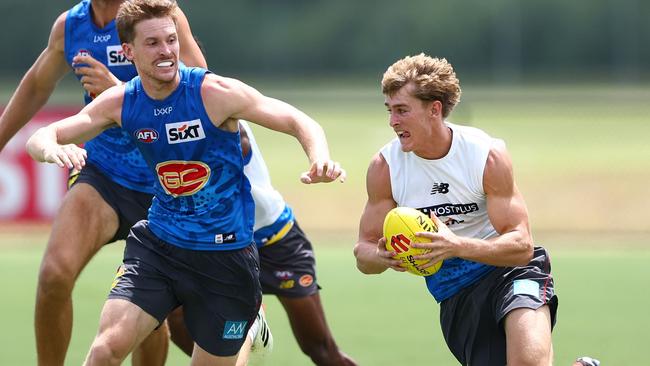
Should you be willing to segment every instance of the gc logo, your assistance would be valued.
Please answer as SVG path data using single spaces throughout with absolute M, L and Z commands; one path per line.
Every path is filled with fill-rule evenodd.
M 195 161 L 179 161 L 175 160 L 160 163 L 156 165 L 156 169 L 159 180 L 166 193 L 174 197 L 185 196 L 191 195 L 197 192 L 208 182 L 211 172 L 210 167 L 203 162 Z

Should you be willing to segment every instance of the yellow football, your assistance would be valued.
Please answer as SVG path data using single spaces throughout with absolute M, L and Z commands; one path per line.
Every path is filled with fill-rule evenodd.
M 401 267 L 405 268 L 408 272 L 421 276 L 428 276 L 437 272 L 442 265 L 442 260 L 433 266 L 425 269 L 418 269 L 416 266 L 426 263 L 426 260 L 415 260 L 413 256 L 428 252 L 428 249 L 415 248 L 411 247 L 411 243 L 418 242 L 429 242 L 429 239 L 414 236 L 416 232 L 437 232 L 437 227 L 429 217 L 415 209 L 407 207 L 396 207 L 387 214 L 384 221 L 383 229 L 387 250 L 394 251 L 398 254 L 393 258 L 402 260 Z

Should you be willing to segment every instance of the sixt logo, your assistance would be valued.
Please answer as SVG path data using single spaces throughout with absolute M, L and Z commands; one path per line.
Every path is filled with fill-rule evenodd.
M 107 34 L 103 35 L 95 35 L 94 38 L 93 42 L 96 43 L 103 43 L 108 41 L 111 39 L 111 35 L 110 34 Z
M 402 234 L 398 234 L 391 237 L 391 241 L 390 245 L 393 250 L 398 254 L 408 251 L 411 242 L 406 236 Z
M 158 140 L 159 136 L 158 132 L 154 129 L 148 128 L 143 128 L 138 130 L 134 132 L 134 134 L 137 140 L 144 143 L 152 143 Z
M 195 161 L 182 161 L 174 160 L 160 163 L 155 166 L 159 181 L 166 193 L 174 197 L 185 196 L 191 195 L 199 191 L 208 181 L 211 174 L 210 167 L 203 162 Z M 227 238 L 222 237 L 222 240 L 227 240 Z
M 111 46 L 107 46 L 106 49 L 107 56 L 108 66 L 127 66 L 132 64 L 127 58 L 123 50 L 121 45 L 115 45 Z
M 167 115 L 171 113 L 173 109 L 173 106 L 167 106 L 169 107 L 155 108 L 154 109 L 154 116 L 156 116 Z
M 191 121 L 165 124 L 167 135 L 168 144 L 174 144 L 187 142 L 204 139 L 205 135 L 200 119 L 196 119 Z

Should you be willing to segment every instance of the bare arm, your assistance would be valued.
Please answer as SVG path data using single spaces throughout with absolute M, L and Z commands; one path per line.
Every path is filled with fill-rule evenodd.
M 359 237 L 353 251 L 357 261 L 357 268 L 364 274 L 376 274 L 384 272 L 388 268 L 392 268 L 398 271 L 404 271 L 403 267 L 399 267 L 400 261 L 391 258 L 397 253 L 386 250 L 383 234 L 383 221 L 388 212 L 397 205 L 392 196 L 389 170 L 389 166 L 381 154 L 376 154 L 373 158 L 368 169 L 366 183 L 367 187 L 368 199 L 360 220 L 359 229 Z
M 81 169 L 85 165 L 86 151 L 74 144 L 87 141 L 96 136 L 107 128 L 118 126 L 121 122 L 120 117 L 124 91 L 124 86 L 117 86 L 108 90 L 90 103 L 75 115 L 53 123 L 39 129 L 29 138 L 26 145 L 27 151 L 35 161 L 54 163 L 62 167 Z
M 208 74 L 202 86 L 202 92 L 203 102 L 212 121 L 217 127 L 233 132 L 238 129 L 238 119 L 243 119 L 261 125 L 270 129 L 294 136 L 301 144 L 309 160 L 311 167 L 300 179 L 305 183 L 329 182 L 339 178 L 342 182 L 345 178 L 345 172 L 338 163 L 331 161 L 325 133 L 320 125 L 307 115 L 296 108 L 279 100 L 264 96 L 253 88 L 237 80 L 218 76 L 213 74 Z
M 438 261 L 453 257 L 458 257 L 474 261 L 497 266 L 511 266 L 526 265 L 532 259 L 533 251 L 533 245 L 526 205 L 522 196 L 515 185 L 511 159 L 504 144 L 500 142 L 494 144 L 489 154 L 484 172 L 483 184 L 486 195 L 488 216 L 493 226 L 499 235 L 486 240 L 455 236 L 438 218 L 434 219 L 439 228 L 439 233 L 423 233 L 419 236 L 430 238 L 433 243 L 413 244 L 414 247 L 427 248 L 433 249 L 431 253 L 416 257 L 416 259 L 432 259 L 424 267 L 428 267 Z
M 0 118 L 0 152 L 6 144 L 36 113 L 48 100 L 59 80 L 70 70 L 66 62 L 64 54 L 64 40 L 66 12 L 60 15 L 55 22 L 52 28 L 47 46 L 24 76 Z
M 177 29 L 180 46 L 180 60 L 187 66 L 207 68 L 207 63 L 204 56 L 192 34 L 189 23 L 185 15 L 180 8 L 178 8 L 177 17 Z

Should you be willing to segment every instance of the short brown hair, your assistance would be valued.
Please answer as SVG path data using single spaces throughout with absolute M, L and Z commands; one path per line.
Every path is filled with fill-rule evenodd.
M 382 92 L 386 95 L 392 95 L 397 92 L 406 85 L 411 83 L 414 86 L 412 94 L 417 98 L 424 101 L 439 100 L 442 104 L 443 108 L 442 112 L 443 118 L 447 117 L 460 100 L 461 90 L 459 81 L 450 63 L 446 59 L 432 58 L 422 53 L 415 56 L 408 56 L 396 62 L 387 69 L 383 76 L 382 83 Z
M 136 24 L 141 21 L 156 18 L 171 17 L 176 23 L 176 17 L 177 5 L 175 0 L 126 0 L 120 6 L 116 18 L 118 34 L 121 42 L 126 43 L 132 42 L 135 37 L 135 33 L 134 29 Z

